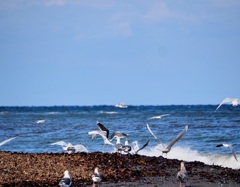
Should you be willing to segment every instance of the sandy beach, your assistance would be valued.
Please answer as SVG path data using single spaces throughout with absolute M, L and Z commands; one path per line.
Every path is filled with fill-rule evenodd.
M 94 153 L 76 153 L 71 155 L 63 153 L 54 153 L 32 154 L 22 153 L 0 152 L 0 186 L 57 186 L 62 177 L 65 170 L 69 170 L 70 175 L 73 181 L 72 186 L 92 186 L 91 176 L 95 167 L 99 167 L 104 177 L 104 181 L 99 185 L 103 187 L 108 186 L 153 186 L 151 187 L 161 186 L 166 187 L 179 186 L 179 182 L 176 177 L 177 173 L 180 168 L 180 160 L 172 159 L 168 159 L 161 157 L 150 157 L 138 155 L 119 155 L 115 153 L 102 153 L 98 152 Z M 189 178 L 186 186 L 198 187 L 202 187 L 206 186 L 211 187 L 219 186 L 234 187 L 240 186 L 240 169 L 236 170 L 213 165 L 206 165 L 200 162 L 185 162 L 185 165 L 188 172 Z

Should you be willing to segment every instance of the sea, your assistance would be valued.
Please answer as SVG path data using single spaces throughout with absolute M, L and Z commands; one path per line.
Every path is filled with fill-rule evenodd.
M 70 142 L 74 145 L 82 145 L 86 148 L 85 152 L 107 152 L 111 153 L 115 151 L 114 146 L 110 145 L 105 145 L 101 136 L 97 135 L 94 142 L 88 132 L 95 130 L 99 130 L 96 124 L 98 121 L 108 128 L 111 134 L 116 131 L 122 132 L 128 134 L 128 139 L 134 150 L 143 145 L 149 140 L 149 145 L 137 153 L 141 155 L 161 157 L 162 156 L 171 159 L 177 159 L 187 161 L 200 161 L 210 165 L 216 165 L 240 170 L 240 106 L 235 106 L 224 104 L 216 111 L 217 105 L 168 105 L 164 106 L 158 105 L 150 105 L 128 106 L 128 108 L 118 108 L 113 105 L 85 106 L 28 106 L 6 107 L 0 107 L 0 142 L 13 137 L 17 137 L 2 146 L 0 146 L 0 151 L 6 151 L 24 153 L 60 153 L 64 152 L 63 147 L 59 145 L 59 142 Z M 158 138 L 166 145 L 173 139 L 188 125 L 188 130 L 181 139 L 174 144 L 171 150 L 168 154 L 162 154 L 161 150 L 162 146 L 147 129 L 147 123 Z M 216 147 L 216 145 L 225 143 L 231 144 L 235 150 L 239 161 L 236 161 L 231 151 L 228 147 Z M 159 119 L 148 119 L 154 116 L 164 115 L 169 114 Z M 121 139 L 123 145 L 125 140 Z M 115 144 L 116 140 L 111 142 Z

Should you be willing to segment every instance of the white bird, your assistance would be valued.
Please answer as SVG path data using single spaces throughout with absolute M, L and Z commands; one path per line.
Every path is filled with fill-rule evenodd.
M 111 137 L 108 139 L 111 141 L 115 138 L 126 138 L 129 136 L 126 134 L 121 132 L 115 131 L 117 132 L 112 133 Z
M 62 187 L 70 187 L 72 183 L 72 181 L 70 177 L 69 172 L 67 169 L 64 173 L 64 176 L 59 183 L 59 186 Z
M 171 114 L 162 114 L 164 115 L 155 116 L 148 118 L 148 120 L 155 119 L 159 119 L 159 121 L 162 117 L 170 115 Z
M 37 120 L 36 123 L 39 124 L 45 123 L 45 120 Z
M 87 132 L 89 133 L 87 134 L 92 136 L 92 140 L 93 142 L 96 138 L 96 135 L 100 135 L 103 139 L 104 140 L 104 144 L 109 145 L 114 145 L 108 140 L 106 132 L 99 130 L 95 130 L 93 131 Z
M 128 135 L 124 133 L 118 132 L 114 132 L 109 139 L 111 141 L 115 138 L 116 138 L 116 142 L 115 147 L 116 152 L 121 153 L 125 152 L 124 151 L 124 145 L 120 143 L 121 138 L 126 138 L 127 140 L 128 136 Z M 127 143 L 126 141 L 125 143 Z
M 69 142 L 70 143 L 67 143 L 63 141 L 58 141 L 60 142 L 56 142 L 49 145 L 57 145 L 62 146 L 63 150 L 67 152 L 69 153 L 67 154 L 70 154 L 76 152 L 88 152 L 87 148 L 81 144 L 73 145 Z
M 163 147 L 162 152 L 162 153 L 166 153 L 166 154 L 170 151 L 172 146 L 179 140 L 180 140 L 185 133 L 188 129 L 188 125 L 186 125 L 182 132 L 178 134 L 178 136 L 170 142 L 167 146 L 166 148 L 164 145 L 158 137 L 155 137 L 157 136 L 153 133 L 148 124 L 147 123 L 147 127 L 149 131 L 154 137 L 156 139 L 161 143 Z
M 101 182 L 103 179 L 103 175 L 99 173 L 99 169 L 97 166 L 94 170 L 94 173 L 92 175 L 93 187 L 95 187 L 96 182 L 97 184 Z
M 109 130 L 102 124 L 98 122 L 97 123 L 97 124 L 100 130 L 96 130 L 88 132 L 88 134 L 92 136 L 92 140 L 93 142 L 96 138 L 96 135 L 99 135 L 103 138 L 105 146 L 106 145 L 113 145 L 108 139 L 109 134 Z
M 184 162 L 181 162 L 180 166 L 180 170 L 177 174 L 177 178 L 180 182 L 180 187 L 182 186 L 182 183 L 186 183 L 188 179 L 188 176 L 187 171 L 185 167 Z
M 238 106 L 240 103 L 240 99 L 236 98 L 225 98 L 218 106 L 215 111 L 215 112 L 219 109 L 222 104 L 227 103 L 231 103 L 233 107 L 234 106 Z
M 0 141 L 0 146 L 1 146 L 14 139 L 19 136 L 15 136 L 17 137 L 13 137 L 8 139 L 1 142 Z
M 232 148 L 232 144 L 219 144 L 215 147 L 223 147 L 221 146 L 227 147 L 231 150 L 233 155 L 236 160 L 237 161 L 238 161 L 236 153 L 233 147 Z
M 131 152 L 132 148 L 129 144 L 128 138 L 126 136 L 125 144 L 122 148 L 124 153 L 129 154 Z
M 116 141 L 115 150 L 117 153 L 122 153 L 123 150 L 123 146 L 120 141 L 121 140 L 120 137 L 116 137 Z

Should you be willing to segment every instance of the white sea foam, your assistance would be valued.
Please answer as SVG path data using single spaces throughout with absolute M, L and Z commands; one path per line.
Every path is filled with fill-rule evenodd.
M 182 160 L 190 162 L 195 161 L 199 161 L 209 165 L 217 165 L 234 169 L 240 169 L 240 162 L 237 162 L 232 154 L 209 154 L 201 153 L 188 147 L 184 147 L 176 146 L 171 149 L 171 151 L 167 154 L 167 158 L 171 159 L 175 159 Z M 139 152 L 140 155 L 153 156 L 161 156 L 166 157 L 166 154 L 162 154 L 161 149 L 162 149 L 162 145 L 158 144 L 160 145 L 158 145 L 154 147 L 147 147 Z M 136 142 L 135 140 L 132 144 L 134 150 L 137 150 L 139 147 L 137 140 Z M 240 156 L 238 153 L 237 157 L 240 158 Z

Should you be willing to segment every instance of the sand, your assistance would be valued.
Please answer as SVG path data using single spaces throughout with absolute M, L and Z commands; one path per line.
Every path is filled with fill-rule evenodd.
M 57 186 L 62 177 L 65 170 L 69 170 L 70 175 L 73 181 L 72 186 L 92 186 L 91 176 L 95 167 L 98 166 L 104 178 L 100 186 L 104 187 L 108 186 L 119 187 L 123 186 L 129 187 L 140 186 L 159 187 L 157 186 L 168 187 L 179 186 L 179 182 L 176 177 L 176 175 L 180 168 L 180 160 L 172 159 L 168 159 L 161 157 L 151 157 L 136 155 L 121 155 L 114 153 L 102 153 L 98 152 L 94 153 L 76 153 L 71 155 L 64 153 L 52 153 L 34 154 L 22 153 L 0 152 L 0 186 Z M 188 172 L 189 178 L 188 182 L 184 185 L 195 187 L 214 187 L 218 186 L 225 187 L 240 187 L 240 169 L 236 169 L 224 168 L 219 166 L 209 165 L 199 162 L 185 162 L 185 166 Z

